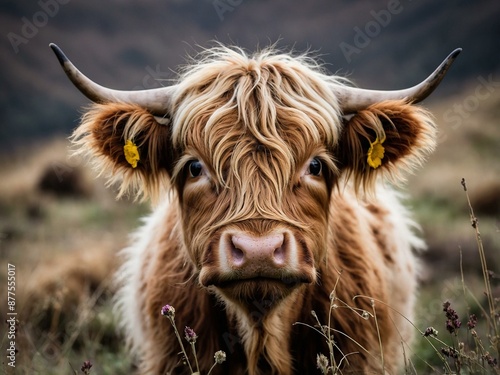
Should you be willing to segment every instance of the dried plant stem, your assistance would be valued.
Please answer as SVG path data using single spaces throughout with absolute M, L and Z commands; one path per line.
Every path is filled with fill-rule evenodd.
M 498 340 L 499 334 L 497 324 L 495 317 L 495 306 L 492 293 L 491 286 L 489 279 L 487 264 L 485 254 L 478 223 L 478 219 L 475 217 L 468 193 L 466 182 L 464 178 L 462 178 L 461 183 L 465 192 L 469 209 L 469 212 L 472 226 L 475 230 L 475 235 L 479 253 L 486 292 L 491 320 L 494 332 Z
M 217 364 L 217 362 L 214 362 L 214 363 L 210 369 L 209 370 L 207 374 L 208 375 L 210 375 L 212 371 L 215 367 Z
M 187 353 L 185 349 L 180 335 L 177 329 L 174 318 L 169 316 L 168 318 L 170 321 L 172 326 L 173 326 L 175 333 L 176 336 L 181 347 L 182 352 L 189 368 L 191 373 L 192 374 L 193 374 L 193 370 L 188 357 Z
M 385 373 L 385 368 L 384 355 L 382 342 L 380 332 L 380 330 L 377 318 L 375 306 L 375 301 L 372 299 L 370 299 L 370 303 L 373 311 L 374 319 L 376 327 L 378 338 L 380 350 L 381 360 L 382 369 L 382 373 Z
M 191 342 L 191 346 L 195 360 L 197 370 L 198 374 L 200 373 L 200 369 L 199 367 L 197 355 L 196 351 L 195 344 L 194 342 Z
M 378 303 L 383 305 L 401 317 L 406 321 L 423 336 L 423 337 L 431 346 L 435 352 L 437 356 L 441 359 L 445 368 L 445 371 L 448 371 L 448 373 L 453 373 L 451 368 L 444 357 L 440 352 L 438 348 L 433 344 L 429 338 L 424 336 L 424 332 L 420 329 L 407 317 L 399 311 L 388 304 L 378 299 L 375 299 L 371 297 L 362 295 L 358 295 L 353 298 L 363 298 L 373 300 Z M 442 345 L 447 346 L 447 344 L 441 340 L 436 337 L 431 337 Z M 434 370 L 433 366 L 426 362 L 425 363 Z
M 335 283 L 333 290 L 330 295 L 330 305 L 328 317 L 328 328 L 326 333 L 327 337 L 327 342 L 329 347 L 330 357 L 330 362 L 332 366 L 332 374 L 335 374 L 338 365 L 335 358 L 334 351 L 334 340 L 331 335 L 331 324 L 332 312 L 336 307 L 336 291 L 340 278 L 342 274 L 342 269 L 338 273 L 338 277 Z

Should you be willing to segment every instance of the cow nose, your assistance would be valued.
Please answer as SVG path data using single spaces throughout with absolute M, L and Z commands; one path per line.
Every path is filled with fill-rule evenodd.
M 284 245 L 285 239 L 283 233 L 276 233 L 258 237 L 240 233 L 231 236 L 232 245 L 230 249 L 231 254 L 230 258 L 233 265 L 237 267 L 242 266 L 256 265 L 261 262 L 271 263 L 273 265 L 278 267 L 286 264 L 286 250 Z

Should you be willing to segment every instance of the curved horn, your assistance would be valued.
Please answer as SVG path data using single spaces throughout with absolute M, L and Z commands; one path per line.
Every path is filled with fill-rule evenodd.
M 131 91 L 125 91 L 110 89 L 102 86 L 94 82 L 80 72 L 71 62 L 57 45 L 51 43 L 50 46 L 56 55 L 67 76 L 72 82 L 87 98 L 96 103 L 120 102 L 136 104 L 144 108 L 153 114 L 159 116 L 164 116 L 170 112 L 172 94 L 175 90 L 176 86 L 163 87 L 155 89 Z
M 410 88 L 400 90 L 388 91 L 370 90 L 344 86 L 334 86 L 335 93 L 339 98 L 340 106 L 345 114 L 351 114 L 366 108 L 371 105 L 381 101 L 388 100 L 406 99 L 413 103 L 420 102 L 430 95 L 439 84 L 458 55 L 463 49 L 457 48 L 448 56 L 430 76 L 420 83 Z

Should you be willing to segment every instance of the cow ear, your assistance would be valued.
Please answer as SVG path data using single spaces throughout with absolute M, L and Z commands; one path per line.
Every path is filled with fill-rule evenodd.
M 167 182 L 173 159 L 172 152 L 170 126 L 160 123 L 151 113 L 136 105 L 120 103 L 110 103 L 106 104 L 94 104 L 85 113 L 79 126 L 74 132 L 71 139 L 76 148 L 75 154 L 83 154 L 89 156 L 99 174 L 109 176 L 109 184 L 119 183 L 119 197 L 127 192 L 131 191 L 144 198 L 149 197 L 155 200 Z
M 434 149 L 436 141 L 436 129 L 430 113 L 424 109 L 400 100 L 377 103 L 357 113 L 345 122 L 339 146 L 338 158 L 348 178 L 352 178 L 357 189 L 363 188 L 366 192 L 372 190 L 378 176 L 383 175 L 395 183 L 401 182 L 404 178 L 403 172 L 407 172 L 422 164 L 430 152 Z

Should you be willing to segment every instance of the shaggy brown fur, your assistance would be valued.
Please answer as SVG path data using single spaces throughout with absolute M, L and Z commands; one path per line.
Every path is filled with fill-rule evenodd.
M 207 373 L 213 362 L 213 353 L 220 349 L 227 351 L 228 361 L 214 369 L 215 374 L 314 374 L 317 353 L 328 354 L 325 339 L 308 327 L 294 323 L 318 324 L 311 314 L 313 309 L 323 325 L 331 320 L 336 360 L 345 373 L 397 373 L 401 367 L 400 342 L 411 340 L 411 334 L 393 308 L 411 319 L 417 270 L 412 250 L 421 243 L 410 231 L 411 223 L 391 189 L 378 189 L 377 178 L 401 179 L 401 172 L 413 169 L 434 146 L 434 126 L 427 111 L 401 101 L 389 101 L 370 106 L 343 123 L 336 96 L 328 84 L 341 84 L 338 78 L 325 75 L 314 61 L 304 56 L 292 57 L 268 50 L 249 58 L 243 51 L 220 47 L 206 52 L 195 64 L 186 69 L 179 82 L 172 113 L 164 114 L 172 119 L 170 126 L 161 125 L 145 110 L 129 104 L 113 103 L 96 105 L 89 110 L 73 136 L 81 151 L 96 157 L 98 171 L 110 173 L 113 179 L 123 178 L 121 193 L 133 186 L 162 202 L 125 252 L 126 261 L 118 274 L 122 287 L 116 299 L 131 346 L 139 356 L 141 374 L 187 373 L 170 325 L 158 312 L 167 303 L 175 307 L 179 332 L 186 325 L 192 326 L 199 336 L 197 343 L 201 373 Z M 226 266 L 224 255 L 225 238 L 238 231 L 259 238 L 277 232 L 285 234 L 286 249 L 294 255 L 278 277 L 242 279 Z M 368 148 L 376 137 L 384 138 L 385 156 L 380 169 L 372 169 L 366 162 Z M 124 159 L 123 146 L 128 139 L 137 143 L 141 159 L 134 169 Z M 200 174 L 190 175 L 190 163 L 200 161 Z M 311 160 L 320 161 L 321 171 L 313 174 Z M 334 307 L 330 313 L 330 296 Z
M 107 173 L 110 177 L 110 184 L 120 181 L 121 188 L 119 192 L 119 197 L 130 188 L 134 189 L 138 195 L 143 194 L 157 200 L 164 183 L 168 180 L 165 173 L 172 168 L 172 148 L 167 146 L 171 144 L 170 135 L 170 129 L 157 123 L 153 115 L 136 106 L 128 104 L 117 103 L 113 105 L 102 105 L 96 104 L 86 112 L 82 120 L 82 124 L 76 129 L 72 137 L 74 144 L 78 147 L 75 154 L 88 153 L 92 149 L 92 154 L 96 158 L 94 162 L 100 173 Z M 141 159 L 136 169 L 131 168 L 125 157 L 123 148 L 127 140 L 133 141 L 138 147 Z
M 436 130 L 429 113 L 424 109 L 408 104 L 403 101 L 385 101 L 374 105 L 356 114 L 344 126 L 344 133 L 339 145 L 339 160 L 347 170 L 347 177 L 353 176 L 354 186 L 359 189 L 370 190 L 381 173 L 395 182 L 401 179 L 401 171 L 407 172 L 422 164 L 428 154 L 435 148 Z M 380 170 L 369 167 L 366 161 L 366 153 L 370 146 L 370 142 L 374 142 L 377 137 L 381 139 L 387 139 L 384 143 L 385 155 Z

